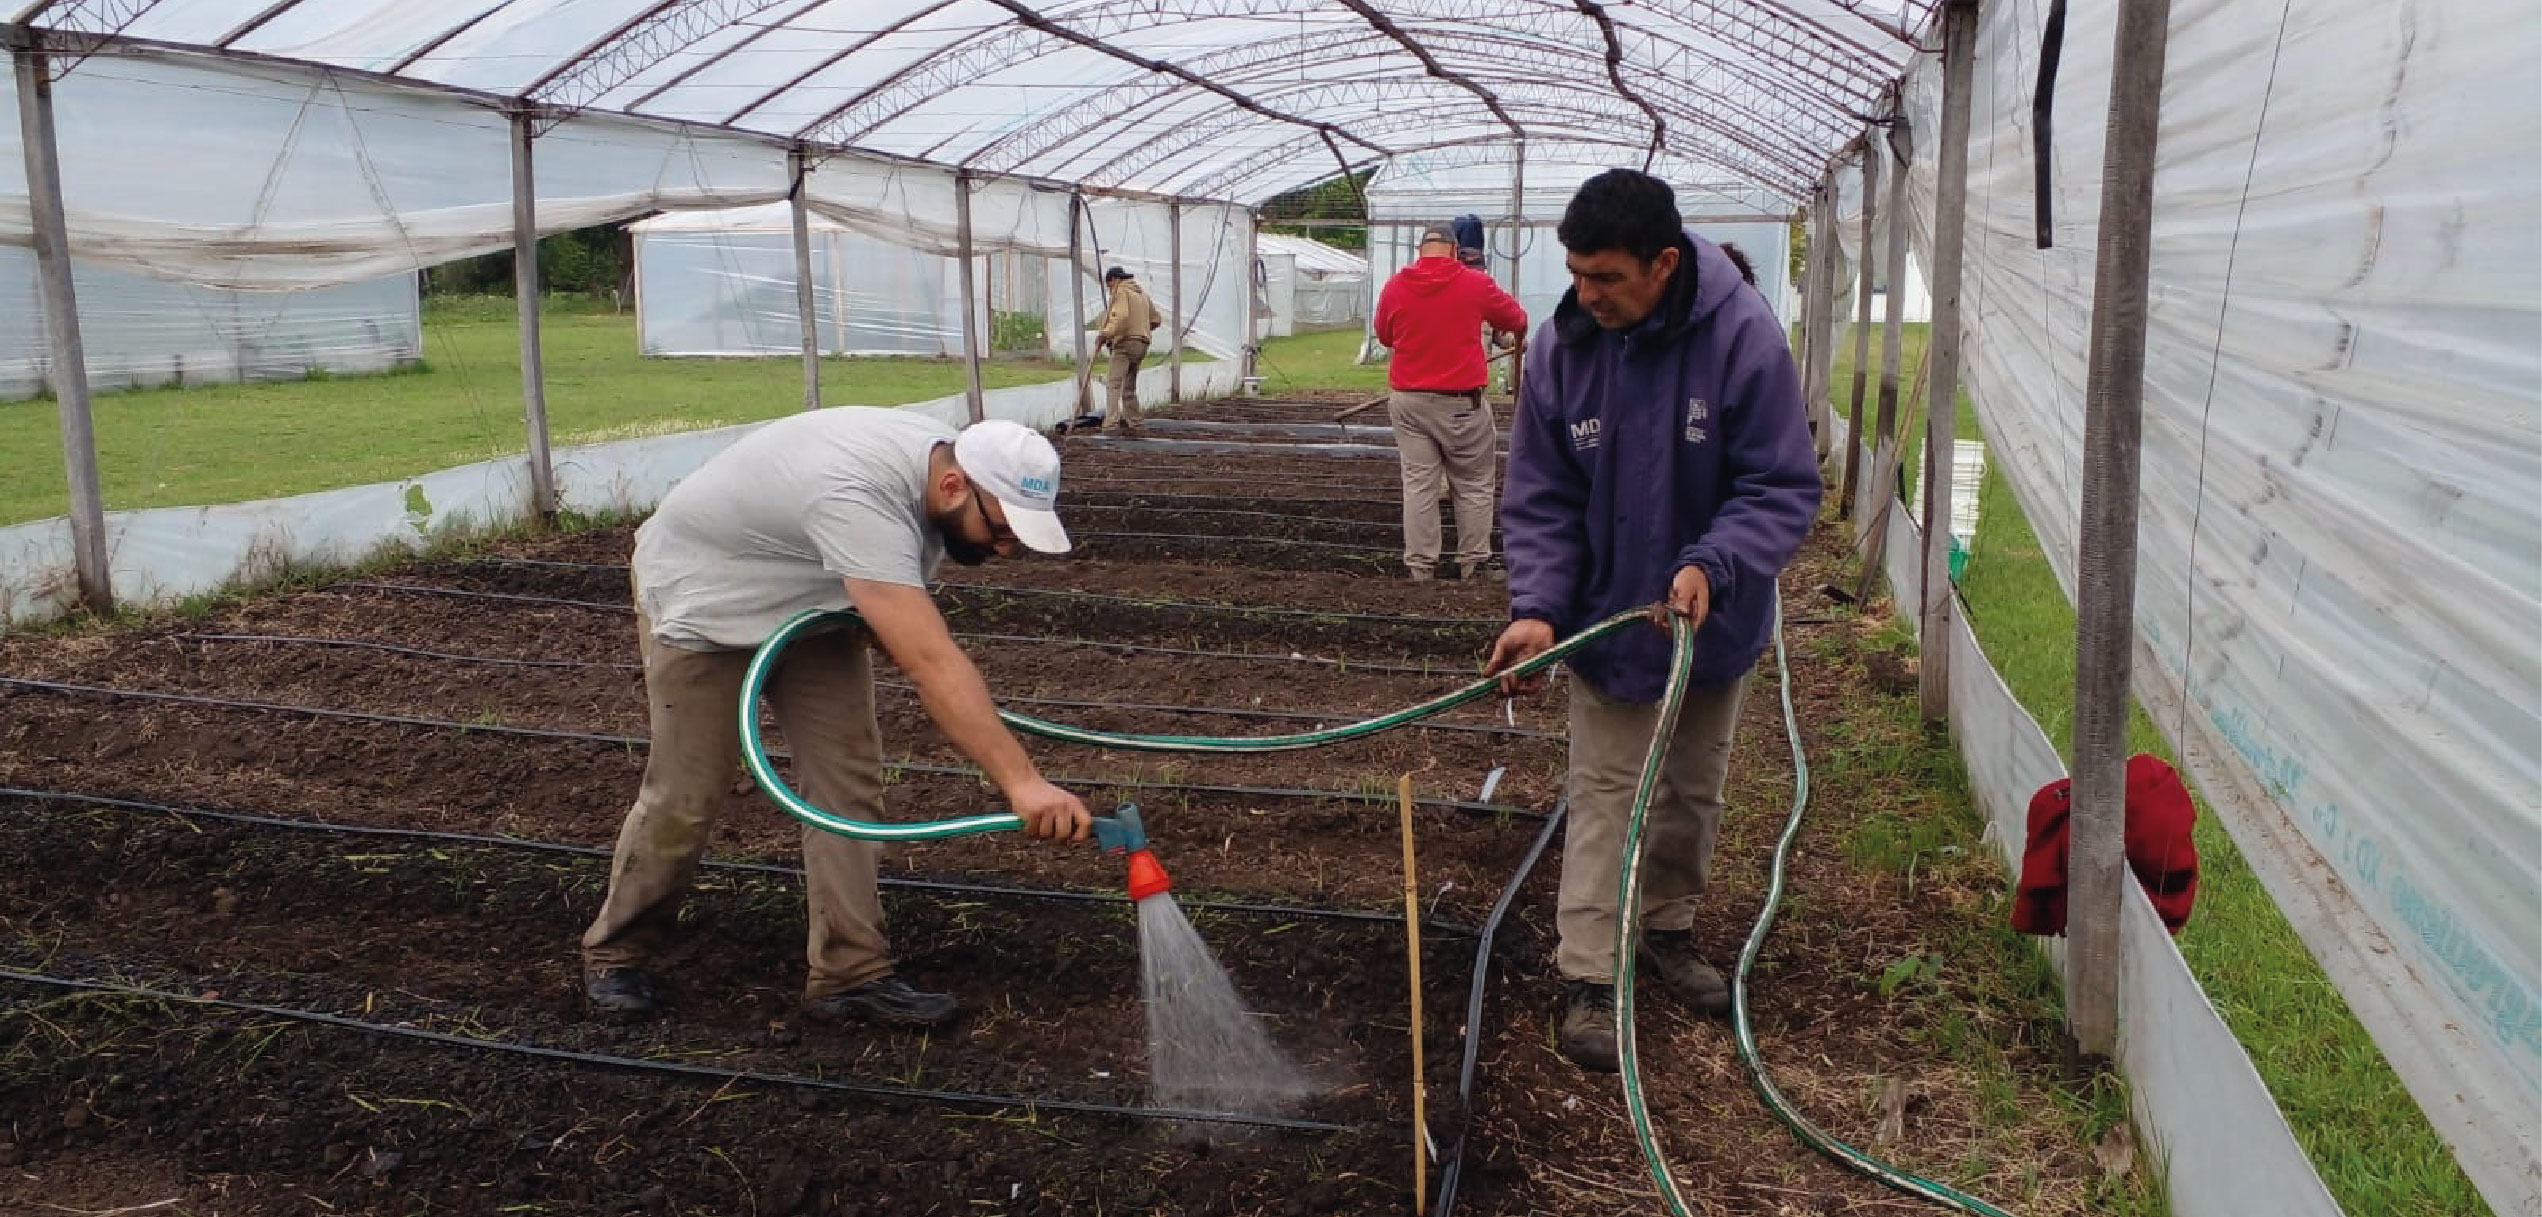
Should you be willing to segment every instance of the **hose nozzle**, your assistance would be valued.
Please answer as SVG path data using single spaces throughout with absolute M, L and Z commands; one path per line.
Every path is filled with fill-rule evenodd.
M 1135 804 L 1125 803 L 1119 806 L 1113 815 L 1092 817 L 1091 823 L 1099 848 L 1106 852 L 1135 852 L 1147 848 L 1147 837 L 1140 814 Z
M 1128 894 L 1135 903 L 1172 890 L 1169 876 L 1150 850 L 1141 847 L 1128 854 Z

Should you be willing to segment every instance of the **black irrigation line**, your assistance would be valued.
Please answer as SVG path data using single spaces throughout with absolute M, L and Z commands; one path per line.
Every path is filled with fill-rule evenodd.
M 451 844 L 607 860 L 614 855 L 611 849 L 512 836 L 351 824 L 177 805 L 75 792 L 0 786 L 0 800 L 74 804 L 146 813 L 189 820 L 207 820 L 299 832 Z M 1061 902 L 1129 905 L 1127 894 L 883 876 L 877 880 L 882 887 L 921 891 L 1000 896 Z M 1230 913 L 1400 925 L 1400 913 L 1264 903 L 1187 899 L 1177 895 L 1184 908 Z M 699 864 L 705 869 L 800 879 L 802 868 L 782 864 L 706 859 Z M 1452 922 L 1424 919 L 1424 930 L 1471 939 L 1481 931 Z
M 1400 558 L 1401 546 L 1383 546 L 1275 537 L 1233 537 L 1209 534 L 1156 533 L 1130 531 L 1074 532 L 1076 538 L 1091 540 L 1172 541 L 1220 543 L 1233 546 L 1260 545 L 1329 550 L 1379 555 L 1385 558 Z
M 1132 506 L 1151 501 L 1187 501 L 1222 502 L 1233 496 L 1176 492 L 1156 492 L 1133 490 L 1091 489 L 1072 496 L 1072 502 L 1080 507 L 1111 507 Z M 1303 505 L 1322 505 L 1327 504 L 1373 506 L 1400 509 L 1400 498 L 1379 499 L 1368 498 L 1271 496 L 1254 499 L 1250 501 Z M 1130 504 L 1106 503 L 1086 503 L 1085 499 L 1091 496 L 1111 496 L 1138 500 Z
M 1453 626 L 1502 627 L 1507 621 L 1499 617 L 1431 617 L 1406 614 L 1352 612 L 1150 598 L 1067 589 L 946 581 L 939 583 L 939 590 L 1082 599 L 1164 610 L 1207 612 L 1250 617 L 1261 616 L 1358 621 L 1398 626 Z M 626 563 L 600 563 L 497 556 L 460 558 L 460 565 L 500 565 L 627 574 L 631 568 Z
M 1465 1034 L 1457 1087 L 1461 1124 L 1442 1165 L 1432 1217 L 1452 1217 L 1473 1122 L 1472 1093 L 1478 1070 L 1486 991 L 1497 933 L 1516 897 L 1567 816 L 1568 796 L 1558 801 L 1502 891 L 1479 931 L 1465 1014 Z
M 637 663 L 606 661 L 522 659 L 447 652 L 363 640 L 284 635 L 180 633 L 166 636 L 172 640 L 197 642 L 320 646 L 374 651 L 439 661 L 549 669 L 566 668 L 601 668 L 630 671 L 642 669 Z M 1260 720 L 1328 722 L 1353 720 L 1361 712 L 1319 712 L 1022 697 L 999 697 L 999 704 L 1097 710 L 1126 710 Z M 1459 732 L 1531 739 L 1563 739 L 1559 732 L 1484 723 L 1447 723 L 1424 721 L 1408 724 L 1411 729 Z M 916 687 L 899 681 L 875 680 L 876 687 L 914 693 Z
M 1153 1121 L 1210 1123 L 1320 1133 L 1354 1133 L 1361 1130 L 1349 1125 L 1268 1115 L 1130 1106 L 1083 1101 L 845 1081 L 585 1052 L 373 1022 L 328 1013 L 148 988 L 109 981 L 62 977 L 0 967 L 0 980 L 123 998 L 215 1008 L 445 1046 L 511 1054 L 547 1060 L 732 1083 L 745 1083 L 958 1106 L 1055 1111 Z
M 1259 652 L 1234 652 L 1060 637 L 955 631 L 953 636 L 961 640 L 1063 646 L 1078 646 L 1135 653 L 1148 653 L 1201 658 L 1307 664 L 1380 673 L 1436 677 L 1462 673 L 1445 665 L 1420 665 Z M 350 589 L 407 594 L 420 594 L 573 608 L 632 616 L 632 605 L 411 584 L 346 580 L 318 591 Z
M 605 744 L 623 747 L 650 747 L 646 737 L 493 724 L 475 724 L 449 720 L 79 684 L 0 676 L 0 685 L 49 693 L 159 702 L 451 731 Z M 1391 792 L 1249 785 L 1123 781 L 1083 777 L 1049 778 L 1058 785 L 1137 791 L 1153 790 L 1391 804 L 1396 800 Z M 1513 805 L 1472 800 L 1426 798 L 1415 800 L 1418 805 L 1540 821 L 1547 813 Z M 888 759 L 885 767 L 908 772 L 976 778 L 983 776 L 978 768 Z

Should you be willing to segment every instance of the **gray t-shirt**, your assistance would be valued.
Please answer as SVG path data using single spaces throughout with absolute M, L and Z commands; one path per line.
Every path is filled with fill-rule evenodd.
M 755 648 L 791 616 L 808 609 L 847 608 L 842 578 L 924 587 L 943 555 L 941 540 L 923 514 L 931 450 L 956 438 L 954 429 L 923 415 L 894 408 L 839 407 L 797 414 L 772 422 L 711 459 L 674 488 L 637 534 L 633 565 L 639 598 L 658 641 L 688 650 Z

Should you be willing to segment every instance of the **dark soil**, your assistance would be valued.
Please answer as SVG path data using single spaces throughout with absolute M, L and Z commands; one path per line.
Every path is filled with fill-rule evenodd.
M 1211 1138 L 1119 1117 L 726 1084 L 286 1021 L 274 1015 L 0 980 L 0 1212 L 685 1214 L 1400 1213 L 1409 1204 L 1407 1014 L 1399 924 L 1195 910 L 1194 922 L 1325 1092 L 1301 1114 L 1357 1130 Z M 587 1018 L 576 992 L 574 937 L 598 905 L 607 863 L 539 849 L 355 836 L 0 795 L 0 966 L 556 1049 L 840 1080 L 1137 1104 L 1143 1058 L 1135 936 L 1127 907 L 1020 895 L 889 888 L 904 969 L 972 1012 L 949 1034 L 807 1026 L 797 1015 L 803 906 L 786 875 L 709 869 L 668 963 L 664 1016 L 636 1027 Z M 484 561 L 624 564 L 629 528 L 497 545 L 367 581 L 588 601 L 588 607 L 336 586 L 256 598 L 202 619 L 0 640 L 0 676 L 273 703 L 333 713 L 184 704 L 0 686 L 0 783 L 340 824 L 494 835 L 605 850 L 643 764 L 640 681 L 621 571 Z M 1139 708 L 1313 711 L 1338 720 L 1406 705 L 1464 680 L 1496 631 L 1506 589 L 1487 583 L 1413 583 L 1392 576 L 1392 463 L 1308 457 L 1142 458 L 1119 447 L 1071 454 L 1071 496 L 1137 530 L 1249 535 L 1250 542 L 1097 538 L 1069 562 L 1004 562 L 952 574 L 945 606 L 995 691 L 1105 705 L 1030 710 L 1065 721 L 1135 731 L 1298 731 L 1314 724 Z M 1847 860 L 1849 839 L 1866 821 L 1931 812 L 1915 776 L 1824 783 L 1805 830 L 1777 933 L 1754 974 L 1758 1034 L 1779 1080 L 1810 1116 L 1855 1144 L 1871 1144 L 1884 1079 L 1915 1079 L 1907 1139 L 1883 1150 L 2035 1212 L 2076 1212 L 2094 1176 L 2020 1007 L 1898 1001 L 1877 979 L 1892 961 L 1962 939 L 2000 877 L 1912 876 L 1904 884 Z M 1561 743 L 1510 730 L 1498 701 L 1335 750 L 1225 758 L 1101 753 L 1035 743 L 1033 753 L 1099 805 L 1138 801 L 1185 898 L 1400 911 L 1394 776 L 1410 771 L 1424 798 L 1471 800 L 1496 766 L 1495 803 L 1551 807 Z M 1459 1212 L 1605 1215 L 1653 1206 L 1611 1079 L 1583 1077 L 1551 1052 L 1547 1022 L 1560 988 L 1546 963 L 1557 848 L 1514 901 L 1480 1028 L 1477 1102 L 1461 1111 L 1454 1088 L 1473 942 L 1435 930 L 1422 956 L 1432 1128 L 1471 1134 Z M 1712 1214 L 1915 1211 L 1793 1142 L 1748 1093 L 1722 1025 L 1689 1018 L 1655 990 L 1643 1000 L 1649 1094 L 1680 1177 Z M 1737 955 L 1792 793 L 1770 661 L 1751 692 L 1701 941 L 1725 965 Z M 1530 817 L 1429 806 L 1418 813 L 1420 896 L 1438 918 L 1481 921 L 1539 827 Z M 896 849 L 886 873 L 1083 892 L 1118 892 L 1121 864 L 1091 851 L 997 836 Z M 1850 621 L 1796 652 L 1795 702 L 1814 754 L 1867 748 L 1863 657 Z M 721 861 L 790 864 L 801 830 L 737 776 L 711 854 Z M 895 768 L 889 812 L 928 819 L 997 805 L 971 777 Z M 956 762 L 912 698 L 879 693 L 889 753 L 924 765 Z M 1982 1084 L 1930 1030 L 1954 1018 L 2008 1046 L 2009 1067 Z M 1842 539 L 1823 535 L 1788 581 L 1794 589 L 1834 578 Z M 1212 416 L 1310 422 L 1327 404 L 1228 403 Z M 460 658 L 193 635 L 256 634 L 387 643 Z M 1514 727 L 1558 732 L 1558 695 L 1511 707 Z M 1373 556 L 1263 543 L 1352 536 Z M 1190 784 L 1287 786 L 1323 794 L 1209 792 Z M 1315 610 L 1247 615 L 1167 603 Z

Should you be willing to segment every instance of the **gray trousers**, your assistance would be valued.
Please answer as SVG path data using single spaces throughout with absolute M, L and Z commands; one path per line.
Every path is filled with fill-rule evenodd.
M 1570 686 L 1568 811 L 1558 905 L 1557 968 L 1566 979 L 1611 983 L 1614 971 L 1618 884 L 1625 831 L 1659 706 L 1610 700 L 1574 674 Z M 1686 930 L 1694 924 L 1696 897 L 1705 889 L 1722 813 L 1731 746 L 1747 677 L 1726 684 L 1689 690 L 1644 824 L 1643 930 Z
M 1438 502 L 1443 477 L 1452 496 L 1458 534 L 1458 560 L 1470 571 L 1489 559 L 1497 490 L 1497 431 L 1491 411 L 1470 395 L 1393 390 L 1388 403 L 1401 466 L 1404 561 L 1408 570 L 1424 576 L 1434 571 L 1440 558 L 1442 532 Z
M 637 618 L 650 712 L 651 744 L 640 789 L 616 842 L 608 894 L 581 942 L 586 968 L 643 964 L 659 949 L 696 870 L 740 761 L 738 702 L 751 651 L 691 651 L 659 643 L 640 609 Z M 805 797 L 822 808 L 860 819 L 882 819 L 883 768 L 866 629 L 855 628 L 805 637 L 790 647 L 765 688 L 792 756 L 794 782 Z M 818 997 L 856 987 L 893 971 L 876 881 L 881 846 L 804 825 L 803 854 L 809 919 L 807 996 Z

